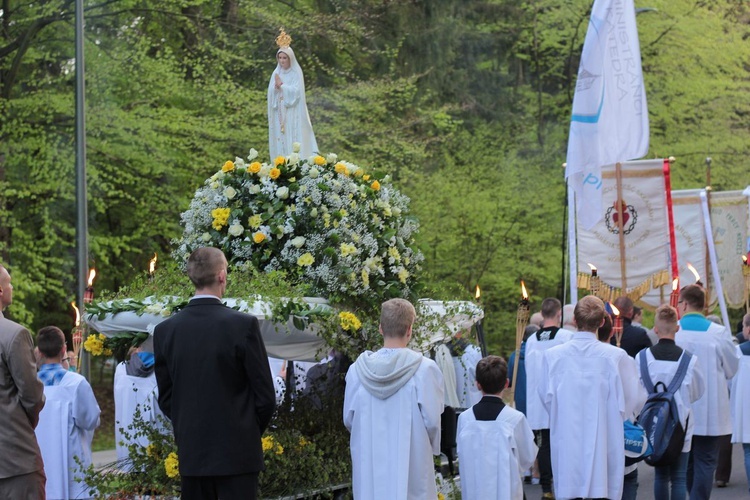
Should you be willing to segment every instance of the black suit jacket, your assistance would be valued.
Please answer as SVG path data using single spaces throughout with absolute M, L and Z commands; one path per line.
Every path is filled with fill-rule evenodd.
M 633 359 L 641 350 L 652 346 L 651 341 L 645 329 L 632 325 L 630 320 L 626 318 L 623 318 L 623 333 L 621 339 L 621 348 L 625 350 Z M 613 334 L 611 341 L 611 345 L 616 345 L 616 339 Z
M 166 416 L 172 420 L 180 464 L 180 474 L 187 476 L 208 476 L 245 474 L 264 470 L 260 437 L 270 421 L 275 409 L 275 393 L 266 351 L 256 317 L 228 308 L 215 298 L 193 299 L 182 311 L 156 326 L 154 334 L 155 371 L 159 392 L 159 405 Z

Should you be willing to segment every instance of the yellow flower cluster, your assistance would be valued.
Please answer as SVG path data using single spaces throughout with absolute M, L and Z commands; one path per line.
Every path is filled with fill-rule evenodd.
M 228 208 L 217 208 L 213 210 L 212 209 L 211 214 L 213 218 L 212 227 L 218 231 L 223 227 L 227 225 L 231 210 Z
M 356 254 L 357 252 L 356 246 L 352 244 L 342 243 L 340 246 L 340 251 L 342 256 L 345 257 L 352 254 Z
M 343 330 L 350 331 L 355 331 L 361 328 L 362 324 L 355 314 L 346 311 L 339 313 L 339 319 L 340 325 Z
M 316 155 L 314 159 L 314 163 L 319 166 L 327 165 L 325 164 L 327 163 L 325 158 L 319 155 Z
M 97 356 L 103 355 L 108 356 L 112 356 L 112 350 L 105 347 L 105 342 L 108 338 L 102 334 L 90 334 L 84 343 L 84 349 L 92 354 L 92 355 Z
M 313 264 L 315 260 L 311 253 L 308 252 L 300 256 L 297 260 L 297 264 L 300 266 L 309 266 Z
M 401 282 L 405 284 L 410 274 L 405 268 L 401 268 L 401 269 L 398 273 L 398 277 Z
M 440 500 L 445 500 L 445 495 L 443 493 L 439 492 L 438 491 L 437 499 Z
M 234 162 L 230 161 L 227 161 L 222 167 L 222 172 L 226 173 L 229 172 L 233 171 L 235 168 Z
M 334 169 L 336 173 L 344 175 L 348 175 L 347 166 L 343 163 L 340 162 L 335 164 Z
M 149 457 L 151 457 L 155 455 L 156 447 L 153 443 L 150 443 L 146 448 L 146 455 Z
M 169 478 L 176 478 L 179 474 L 179 462 L 177 454 L 172 451 L 167 457 L 164 462 L 166 474 Z
M 263 437 L 261 441 L 262 443 L 262 450 L 264 453 L 268 451 L 273 450 L 278 455 L 283 454 L 284 450 L 280 444 L 275 441 L 274 437 L 269 435 L 270 436 Z

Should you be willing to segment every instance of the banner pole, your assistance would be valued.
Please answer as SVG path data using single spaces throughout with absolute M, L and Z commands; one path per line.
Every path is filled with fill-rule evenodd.
M 715 248 L 712 234 L 712 226 L 710 218 L 710 211 L 708 203 L 708 195 L 707 190 L 702 190 L 700 195 L 704 219 L 704 225 L 709 257 L 711 265 L 711 270 L 712 276 L 716 285 L 716 290 L 723 322 L 727 329 L 731 332 L 731 327 L 729 323 L 727 308 L 720 279 Z
M 577 217 L 575 205 L 575 190 L 569 181 L 567 186 L 568 192 L 568 239 L 569 261 L 570 274 L 569 278 L 570 282 L 570 293 L 569 302 L 576 305 L 578 296 L 577 285 L 577 252 L 576 231 Z
M 706 245 L 706 255 L 705 262 L 706 276 L 705 291 L 706 297 L 704 314 L 708 314 L 709 307 L 711 302 L 710 291 L 711 276 L 709 272 L 711 263 L 710 254 L 710 245 L 709 240 L 713 238 L 712 234 L 707 234 Z M 708 216 L 710 219 L 711 207 L 710 199 L 711 185 L 711 168 L 712 158 L 707 156 L 705 160 L 706 166 L 706 186 L 705 190 L 706 196 L 706 204 L 708 211 Z M 721 288 L 720 286 L 717 290 Z
M 671 157 L 663 161 L 663 172 L 664 176 L 666 197 L 668 221 L 668 226 L 671 262 L 671 279 L 679 278 L 679 270 L 675 231 L 674 226 L 674 214 L 671 187 L 671 163 L 675 159 Z M 661 302 L 663 302 L 663 293 L 662 298 Z M 659 288 L 664 289 L 663 286 Z
M 618 219 L 617 223 L 618 229 L 620 256 L 620 262 L 622 295 L 627 295 L 626 259 L 624 236 L 624 202 L 622 196 L 622 166 L 620 162 L 617 162 L 615 167 L 616 169 L 617 196 L 617 209 Z

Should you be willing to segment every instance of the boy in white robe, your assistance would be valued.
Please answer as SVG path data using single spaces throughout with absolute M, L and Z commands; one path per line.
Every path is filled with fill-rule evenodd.
M 457 443 L 460 467 L 460 475 L 462 498 L 466 500 L 519 500 L 523 498 L 522 474 L 533 464 L 538 450 L 534 442 L 534 435 L 524 415 L 520 412 L 503 404 L 500 393 L 508 385 L 506 361 L 497 356 L 487 356 L 480 361 L 476 368 L 477 385 L 483 394 L 481 401 L 469 409 L 461 413 L 458 420 Z
M 586 296 L 575 305 L 574 315 L 578 330 L 569 341 L 546 351 L 542 364 L 539 394 L 550 416 L 550 442 L 555 494 L 558 499 L 571 498 L 600 498 L 621 499 L 625 466 L 623 422 L 638 411 L 644 402 L 644 391 L 639 385 L 635 362 L 621 349 L 599 341 L 595 332 L 605 323 L 605 310 L 603 302 L 598 297 Z
M 437 496 L 433 458 L 440 453 L 440 429 L 444 400 L 442 375 L 435 362 L 407 348 L 416 314 L 413 306 L 405 299 L 391 299 L 383 304 L 380 320 L 380 332 L 384 340 L 384 347 L 376 352 L 365 351 L 347 371 L 343 414 L 344 424 L 351 433 L 350 446 L 353 470 L 353 492 L 355 500 L 434 500 Z
M 126 471 L 130 470 L 130 465 L 126 460 L 129 456 L 129 446 L 133 444 L 146 448 L 150 443 L 147 436 L 143 434 L 137 435 L 136 429 L 131 428 L 137 408 L 142 421 L 151 423 L 157 428 L 162 428 L 166 419 L 158 405 L 158 389 L 154 371 L 154 357 L 153 352 L 144 351 L 142 347 L 132 352 L 129 359 L 117 365 L 114 377 L 115 429 L 115 440 L 117 457 Z M 152 339 L 146 347 L 152 349 L 153 344 Z
M 698 366 L 697 356 L 692 356 L 682 383 L 674 398 L 681 424 L 686 431 L 682 453 L 678 460 L 671 465 L 655 466 L 654 497 L 661 499 L 684 499 L 686 495 L 686 472 L 694 425 L 691 406 L 705 392 L 705 382 Z M 655 312 L 654 330 L 660 340 L 653 347 L 640 351 L 636 356 L 636 364 L 640 367 L 641 357 L 645 356 L 652 385 L 662 382 L 665 388 L 669 386 L 677 371 L 682 358 L 685 354 L 684 350 L 675 344 L 675 334 L 679 328 L 677 312 L 673 307 L 663 304 Z M 639 371 L 642 385 L 643 373 Z
M 747 479 L 750 485 L 750 313 L 743 317 L 741 333 L 744 340 L 737 348 L 740 355 L 739 369 L 732 381 L 732 387 L 730 397 L 733 431 L 731 438 L 732 443 L 742 443 L 744 454 L 744 461 Z
M 100 424 L 100 410 L 91 387 L 87 380 L 79 374 L 69 371 L 62 367 L 62 360 L 66 355 L 65 337 L 62 331 L 53 325 L 41 329 L 37 335 L 37 342 L 42 358 L 38 375 L 43 384 L 47 402 L 40 415 L 39 423 L 35 430 L 44 462 L 47 479 L 46 488 L 46 500 L 90 498 L 89 490 L 81 480 L 80 469 L 92 464 L 91 443 L 94 431 Z M 81 464 L 77 464 L 74 457 L 78 458 Z
M 694 355 L 698 358 L 698 367 L 706 383 L 706 389 L 703 395 L 693 403 L 694 429 L 687 470 L 687 488 L 692 500 L 706 500 L 710 498 L 715 473 L 718 463 L 720 437 L 732 434 L 732 428 L 727 381 L 735 375 L 739 365 L 739 355 L 733 342 L 731 333 L 723 326 L 711 322 L 703 314 L 706 298 L 705 290 L 700 285 L 689 285 L 680 290 L 678 310 L 681 314 L 680 328 L 675 337 L 676 344 Z

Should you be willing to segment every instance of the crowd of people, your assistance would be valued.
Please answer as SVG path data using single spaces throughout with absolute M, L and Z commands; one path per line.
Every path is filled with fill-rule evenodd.
M 572 320 L 558 299 L 546 298 L 525 335 L 520 351 L 511 357 L 511 368 L 501 356 L 485 356 L 461 334 L 433 350 L 433 356 L 413 350 L 410 344 L 416 312 L 410 301 L 395 298 L 383 303 L 380 320 L 383 348 L 362 353 L 352 364 L 335 353 L 318 365 L 304 366 L 308 379 L 295 389 L 301 395 L 330 371 L 346 372 L 345 383 L 325 388 L 344 391 L 343 423 L 350 432 L 353 495 L 357 499 L 437 499 L 434 458 L 444 450 L 446 407 L 459 413 L 454 433 L 463 499 L 522 499 L 524 476 L 537 475 L 545 498 L 635 499 L 638 494 L 638 462 L 626 460 L 624 422 L 637 422 L 642 408 L 656 390 L 675 381 L 674 401 L 681 433 L 675 458 L 655 464 L 654 499 L 709 499 L 714 484 L 725 486 L 717 470 L 726 443 L 743 443 L 747 476 L 750 480 L 750 316 L 746 315 L 737 338 L 703 315 L 707 295 L 700 285 L 691 285 L 681 289 L 677 309 L 665 304 L 656 309 L 651 333 L 640 325 L 639 311 L 626 296 L 615 301 L 623 320 L 621 335 L 615 335 L 608 307 L 596 296 L 584 296 L 572 309 Z M 294 371 L 294 363 L 271 369 L 256 317 L 227 308 L 221 300 L 226 288 L 227 261 L 220 249 L 200 248 L 189 257 L 186 271 L 196 290 L 188 306 L 156 327 L 153 337 L 115 368 L 115 395 L 118 426 L 125 429 L 137 408 L 151 421 L 170 421 L 179 451 L 182 498 L 255 498 L 264 460 L 260 441 L 284 392 L 274 374 Z M 0 498 L 86 498 L 91 495 L 81 483 L 80 468 L 91 463 L 91 439 L 100 421 L 100 410 L 88 381 L 70 368 L 64 333 L 54 325 L 38 331 L 36 349 L 28 330 L 1 315 L 12 302 L 11 275 L 0 265 L 0 395 L 5 424 L 0 426 Z M 147 446 L 136 436 L 118 435 L 118 458 L 126 458 L 128 444 Z M 503 402 L 502 394 L 512 381 L 515 408 Z M 515 363 L 519 363 L 516 380 L 509 380 Z

